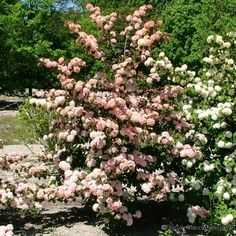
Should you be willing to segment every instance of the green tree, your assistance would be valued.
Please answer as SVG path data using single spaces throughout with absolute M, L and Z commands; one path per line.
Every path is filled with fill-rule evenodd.
M 52 72 L 48 72 L 45 68 L 39 65 L 39 57 L 47 57 L 58 58 L 58 56 L 70 55 L 71 50 L 78 50 L 73 47 L 69 51 L 68 49 L 74 40 L 65 24 L 71 13 L 67 9 L 63 7 L 66 1 L 57 1 L 53 0 L 43 1 L 39 1 L 27 0 L 29 1 L 17 2 L 10 4 L 4 1 L 0 4 L 3 14 L 0 15 L 0 30 L 1 34 L 0 39 L 1 44 L 0 57 L 1 66 L 0 77 L 0 91 L 3 92 L 21 90 L 34 87 L 39 88 L 46 88 L 56 85 L 56 79 Z
M 209 34 L 217 33 L 223 35 L 230 31 L 235 30 L 236 26 L 236 19 L 235 14 L 236 4 L 236 0 L 227 0 L 223 1 L 219 0 L 172 0 L 161 13 L 162 19 L 164 19 L 164 31 L 168 32 L 170 36 L 170 40 L 168 44 L 165 45 L 161 48 L 167 52 L 169 57 L 177 64 L 186 63 L 195 68 L 200 65 L 202 57 L 206 50 L 207 45 L 205 40 Z

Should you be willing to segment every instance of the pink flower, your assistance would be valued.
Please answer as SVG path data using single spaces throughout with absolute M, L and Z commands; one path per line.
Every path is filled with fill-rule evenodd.
M 199 132 L 196 136 L 196 138 L 200 141 L 205 142 L 203 143 L 207 143 L 207 139 L 205 135 L 200 133 Z
M 132 15 L 128 15 L 126 18 L 126 21 L 130 22 L 132 19 Z
M 196 154 L 194 150 L 190 148 L 188 149 L 184 149 L 180 151 L 180 156 L 184 158 L 186 157 L 193 158 L 197 155 Z
M 125 82 L 124 81 L 122 77 L 117 77 L 115 80 L 115 84 L 120 85 L 121 85 Z
M 155 124 L 155 120 L 151 118 L 148 118 L 147 121 L 147 125 L 150 126 L 154 126 Z
M 67 136 L 67 142 L 73 142 L 75 138 L 75 136 L 71 134 Z
M 81 67 L 75 66 L 73 69 L 75 73 L 79 73 L 81 69 L 79 68 Z
M 150 29 L 154 27 L 155 26 L 155 22 L 151 20 L 147 22 L 144 24 L 144 26 L 145 28 Z
M 86 5 L 86 9 L 91 10 L 93 7 L 93 5 L 89 3 L 89 4 Z
M 143 185 L 142 183 L 141 189 L 147 194 L 151 191 L 152 187 L 153 187 L 151 183 L 144 183 Z
M 201 207 L 197 205 L 193 207 L 192 208 L 192 212 L 196 214 L 197 215 L 198 215 L 203 218 L 205 218 L 211 213 L 203 207 Z
M 138 219 L 142 217 L 142 214 L 140 210 L 139 210 L 135 212 L 134 217 Z
M 127 222 L 127 226 L 131 226 L 133 224 L 133 220 L 132 216 L 130 217 L 128 217 Z
M 99 131 L 103 131 L 106 127 L 106 122 L 104 120 L 100 119 L 99 119 L 96 125 L 96 129 Z
M 160 39 L 162 34 L 160 33 L 162 32 L 157 31 L 159 32 L 157 32 L 152 35 L 151 35 L 150 39 L 153 41 L 159 40 Z
M 63 96 L 59 96 L 55 98 L 55 104 L 58 105 L 63 105 L 65 102 L 65 97 Z
M 110 209 L 114 211 L 116 211 L 122 207 L 122 205 L 121 201 L 115 201 L 117 202 L 113 202 L 110 206 Z
M 59 168 L 64 171 L 69 170 L 71 167 L 69 163 L 65 161 L 61 161 L 59 164 Z
M 68 169 L 68 171 L 67 169 L 64 173 L 65 179 L 69 178 L 73 173 L 72 171 Z

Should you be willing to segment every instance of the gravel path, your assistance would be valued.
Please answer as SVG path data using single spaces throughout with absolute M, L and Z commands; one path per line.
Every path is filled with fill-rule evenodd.
M 3 110 L 1 111 L 0 109 L 0 116 L 13 116 L 13 117 L 17 116 L 18 112 L 19 111 L 13 110 Z
M 29 155 L 30 156 L 35 155 L 35 154 L 43 149 L 43 146 L 38 144 L 31 144 L 27 146 L 23 145 L 7 145 L 3 146 L 3 149 L 0 149 L 0 155 L 3 155 L 13 153 L 17 153 L 25 155 Z

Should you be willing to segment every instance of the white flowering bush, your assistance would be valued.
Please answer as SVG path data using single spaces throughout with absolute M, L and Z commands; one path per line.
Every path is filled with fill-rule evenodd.
M 183 174 L 186 184 L 183 190 L 184 196 L 171 192 L 168 197 L 172 201 L 184 201 L 185 195 L 185 207 L 189 206 L 187 212 L 188 221 L 193 224 L 198 218 L 212 225 L 217 225 L 221 224 L 229 227 L 225 230 L 232 233 L 235 226 L 235 219 L 236 215 L 235 206 L 236 169 L 235 154 L 236 139 L 235 122 L 236 122 L 235 109 L 236 69 L 235 58 L 236 33 L 232 32 L 227 34 L 225 40 L 221 35 L 208 36 L 207 41 L 210 47 L 207 56 L 203 58 L 203 67 L 196 71 L 189 70 L 187 64 L 180 67 L 174 67 L 171 62 L 165 55 L 165 53 L 161 52 L 157 61 L 149 57 L 146 64 L 151 66 L 150 72 L 159 74 L 161 78 L 164 77 L 175 84 L 179 84 L 186 87 L 185 94 L 182 101 L 182 114 L 186 116 L 184 120 L 194 125 L 185 135 L 185 142 L 196 145 L 201 148 L 202 157 L 197 159 L 185 158 L 181 161 L 184 169 Z M 182 147 L 183 143 L 178 143 L 173 152 L 177 151 L 178 147 Z

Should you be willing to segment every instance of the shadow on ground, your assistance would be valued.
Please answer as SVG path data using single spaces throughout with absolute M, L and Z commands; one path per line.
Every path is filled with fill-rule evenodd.
M 175 225 L 180 223 L 184 217 L 183 213 L 175 211 L 169 204 L 163 202 L 158 204 L 148 203 L 142 203 L 140 206 L 143 212 L 143 218 L 137 222 L 136 221 L 132 227 L 121 226 L 117 226 L 112 228 L 108 228 L 104 227 L 96 216 L 96 214 L 88 207 L 79 207 L 81 208 L 74 207 L 70 208 L 66 211 L 60 211 L 48 213 L 46 212 L 34 217 L 30 216 L 26 216 L 22 217 L 18 212 L 8 211 L 0 211 L 1 218 L 0 223 L 3 225 L 10 223 L 14 225 L 14 231 L 16 235 L 32 236 L 47 235 L 53 235 L 53 229 L 63 226 L 68 228 L 68 234 L 65 235 L 70 235 L 70 229 L 74 224 L 79 223 L 93 227 L 100 225 L 104 233 L 105 234 L 98 234 L 93 236 L 101 235 L 118 236 L 159 236 L 158 232 L 162 227 L 163 225 L 167 225 L 171 222 Z M 74 235 L 83 235 L 78 232 L 78 234 L 71 234 Z M 64 234 L 55 234 L 58 235 L 64 236 Z
M 22 103 L 22 101 L 14 101 L 0 100 L 0 110 L 17 110 L 17 109 Z

